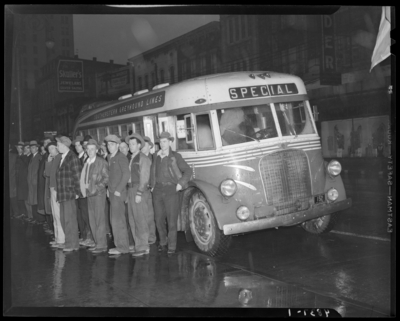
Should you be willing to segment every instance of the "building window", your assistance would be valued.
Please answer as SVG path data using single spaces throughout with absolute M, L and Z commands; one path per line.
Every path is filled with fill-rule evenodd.
M 206 56 L 201 56 L 199 60 L 200 60 L 200 74 L 205 74 L 206 72 Z
M 249 37 L 251 34 L 252 23 L 251 20 L 251 16 L 247 16 L 247 36 Z
M 240 26 L 240 22 L 239 17 L 235 17 L 235 22 L 234 20 L 235 28 L 235 41 L 241 40 L 240 39 L 240 34 L 239 36 L 240 29 L 239 31 Z
M 142 88 L 142 77 L 138 77 L 138 89 L 141 90 Z
M 154 72 L 151 72 L 151 79 L 152 83 L 151 88 L 152 88 L 156 85 L 156 81 L 155 74 Z
M 246 36 L 246 26 L 245 17 L 243 14 L 241 17 L 241 37 L 242 39 L 246 38 L 247 34 Z
M 228 31 L 229 35 L 229 43 L 233 43 L 234 42 L 233 35 L 233 19 L 229 19 Z
M 164 83 L 164 71 L 162 68 L 160 71 L 160 79 L 161 83 Z
M 169 71 L 170 75 L 169 74 L 170 78 L 170 82 L 172 85 L 175 81 L 174 68 L 174 66 L 171 66 Z M 186 64 L 185 65 L 186 67 Z
M 189 74 L 191 78 L 192 77 L 195 76 L 196 70 L 196 62 L 195 58 L 192 58 L 190 62 L 190 70 Z
M 145 75 L 145 89 L 148 89 L 149 87 L 149 82 L 148 75 Z

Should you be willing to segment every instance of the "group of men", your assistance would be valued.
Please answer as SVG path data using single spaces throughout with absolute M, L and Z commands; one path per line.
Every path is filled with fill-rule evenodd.
M 177 222 L 180 209 L 180 199 L 179 192 L 188 186 L 192 171 L 179 153 L 172 151 L 171 146 L 174 139 L 168 132 L 162 132 L 159 137 L 160 150 L 153 154 L 149 152 L 154 145 L 148 137 L 133 133 L 124 138 L 124 142 L 118 135 L 107 135 L 101 145 L 89 135 L 76 137 L 73 141 L 65 136 L 56 136 L 54 141 L 46 139 L 42 142 L 46 152 L 39 153 L 39 144 L 35 141 L 16 145 L 18 155 L 12 153 L 10 147 L 10 202 L 15 216 L 36 224 L 43 224 L 47 232 L 54 235 L 54 240 L 49 243 L 52 247 L 61 249 L 65 252 L 77 251 L 81 245 L 93 253 L 107 252 L 111 255 L 130 253 L 136 258 L 150 253 L 150 244 L 156 244 L 156 227 L 158 232 L 158 251 L 167 251 L 169 255 L 175 253 L 177 244 Z M 112 237 L 115 247 L 108 249 L 107 233 Z

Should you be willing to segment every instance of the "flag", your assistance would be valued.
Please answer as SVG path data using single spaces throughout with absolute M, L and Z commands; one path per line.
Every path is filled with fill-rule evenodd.
M 371 61 L 372 63 L 370 71 L 371 73 L 372 68 L 385 59 L 390 56 L 390 47 L 391 43 L 390 34 L 391 27 L 390 18 L 390 6 L 382 6 L 382 15 L 378 34 L 376 42 Z

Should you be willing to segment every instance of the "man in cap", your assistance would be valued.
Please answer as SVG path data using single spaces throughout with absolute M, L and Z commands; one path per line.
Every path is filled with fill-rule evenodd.
M 95 139 L 89 139 L 86 146 L 86 151 L 89 156 L 82 169 L 80 180 L 80 186 L 83 197 L 87 197 L 90 225 L 94 241 L 85 243 L 93 253 L 99 253 L 107 251 L 106 223 L 106 219 L 104 211 L 105 209 L 104 205 L 106 197 L 106 187 L 109 178 L 107 161 L 100 156 L 96 155 L 100 147 Z
M 32 156 L 29 143 L 30 142 L 24 142 L 23 151 L 23 161 L 22 166 L 19 171 L 18 178 L 19 176 L 19 183 L 18 183 L 21 188 L 21 192 L 20 193 L 21 197 L 24 201 L 25 206 L 27 214 L 26 221 L 34 223 L 34 221 L 32 213 L 32 208 L 29 204 L 28 197 L 29 199 L 28 169 L 29 165 Z
M 93 139 L 92 136 L 88 135 L 85 135 L 83 138 L 83 140 L 82 145 L 84 150 L 86 151 L 86 147 L 88 143 L 89 140 Z
M 133 253 L 133 257 L 141 256 L 149 253 L 149 230 L 147 217 L 148 213 L 147 202 L 150 193 L 148 189 L 149 178 L 150 176 L 151 161 L 147 156 L 140 152 L 141 148 L 145 145 L 143 138 L 138 134 L 134 133 L 126 137 L 125 140 L 129 145 L 130 150 L 132 154 L 131 159 L 129 164 L 130 176 L 128 183 L 129 190 L 128 193 L 128 205 L 129 221 L 135 243 L 135 252 Z
M 154 244 L 156 241 L 156 231 L 154 214 L 153 201 L 152 195 L 150 192 L 147 201 L 148 212 L 147 217 L 149 229 L 149 244 Z M 141 150 L 143 154 L 145 154 L 153 163 L 154 155 L 155 154 L 150 153 L 150 151 L 154 146 L 154 145 L 151 141 L 151 140 L 148 136 L 144 136 L 143 138 L 144 142 L 144 145 Z
M 11 144 L 9 144 L 9 194 L 10 202 L 12 213 L 11 217 L 15 217 L 19 216 L 18 204 L 17 200 L 17 196 L 16 175 L 16 170 L 17 154 L 13 152 L 12 147 L 11 149 Z
M 126 223 L 125 214 L 125 207 L 124 203 L 127 197 L 127 191 L 126 186 L 130 176 L 128 158 L 119 151 L 120 138 L 115 135 L 108 135 L 105 139 L 110 154 L 107 155 L 107 159 L 109 164 L 109 177 L 108 188 L 110 203 L 110 218 L 114 241 L 116 248 L 110 249 L 109 253 L 112 254 L 129 253 L 129 243 Z
M 60 204 L 57 200 L 57 171 L 59 167 L 61 160 L 62 156 L 58 151 L 56 142 L 51 142 L 47 145 L 47 149 L 49 153 L 49 157 L 47 162 L 45 165 L 45 174 L 48 188 L 49 186 L 51 213 L 53 218 L 54 236 L 54 241 L 51 241 L 50 243 L 52 247 L 64 248 L 65 244 L 65 234 L 62 225 L 61 221 Z
M 28 204 L 31 209 L 31 214 L 34 221 L 38 224 L 43 224 L 44 220 L 42 216 L 37 213 L 37 207 L 38 201 L 37 203 L 38 175 L 39 165 L 41 160 L 41 156 L 39 152 L 39 144 L 34 140 L 29 143 L 31 154 L 32 152 L 32 157 L 29 162 L 28 169 L 28 187 L 29 191 L 28 196 Z
M 26 207 L 24 202 L 28 197 L 24 195 L 24 191 L 27 191 L 27 172 L 24 174 L 24 167 L 27 171 L 28 159 L 25 157 L 23 149 L 24 149 L 24 142 L 17 142 L 19 143 L 15 146 L 17 150 L 17 156 L 15 168 L 16 174 L 16 194 L 18 206 L 18 216 L 23 219 L 27 213 Z
M 80 233 L 80 245 L 86 246 L 93 243 L 92 236 L 89 219 L 87 198 L 82 196 L 78 198 L 77 203 L 77 208 L 78 212 L 77 213 L 78 225 Z M 84 137 L 78 135 L 72 143 L 73 144 L 78 155 L 78 158 L 82 167 L 88 158 L 87 154 L 84 149 L 83 143 Z
M 57 184 L 57 200 L 60 204 L 61 221 L 65 236 L 65 246 L 63 251 L 68 252 L 79 249 L 79 243 L 78 230 L 76 200 L 81 195 L 80 186 L 80 179 L 81 165 L 77 156 L 70 149 L 71 141 L 67 136 L 63 136 L 57 139 L 57 145 L 58 151 L 62 154 L 60 164 L 56 172 Z
M 157 152 L 156 157 L 152 164 L 151 173 L 150 185 L 153 189 L 153 196 L 156 225 L 160 237 L 160 241 L 158 251 L 164 251 L 168 248 L 168 254 L 175 253 L 177 241 L 177 221 L 180 210 L 179 191 L 186 188 L 192 174 L 192 170 L 179 153 L 172 151 L 171 147 L 174 139 L 167 131 L 160 134 L 160 144 L 161 150 Z M 168 235 L 165 221 L 167 219 L 168 229 Z
M 41 155 L 41 159 L 39 163 L 38 175 L 37 194 L 37 212 L 42 215 L 39 216 L 45 220 L 44 227 L 46 232 L 50 234 L 52 233 L 51 229 L 50 215 L 46 215 L 45 210 L 45 190 L 46 180 L 44 175 L 45 169 L 45 163 L 47 162 L 49 155 L 47 152 L 46 146 L 52 141 L 48 136 L 43 139 L 43 145 L 45 148 L 45 153 Z

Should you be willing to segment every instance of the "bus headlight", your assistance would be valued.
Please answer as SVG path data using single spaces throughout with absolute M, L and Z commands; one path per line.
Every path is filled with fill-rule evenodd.
M 327 193 L 327 196 L 328 200 L 333 201 L 334 201 L 338 198 L 339 194 L 337 190 L 335 188 L 331 188 Z
M 327 168 L 329 174 L 333 176 L 336 176 L 340 174 L 342 169 L 341 164 L 337 161 L 335 160 L 331 160 L 328 165 Z
M 234 180 L 230 179 L 227 179 L 223 181 L 220 186 L 220 191 L 224 196 L 229 197 L 233 196 L 236 192 L 237 190 L 237 186 Z
M 245 206 L 240 206 L 237 210 L 236 214 L 237 216 L 240 220 L 245 221 L 250 216 L 250 212 L 248 208 Z

